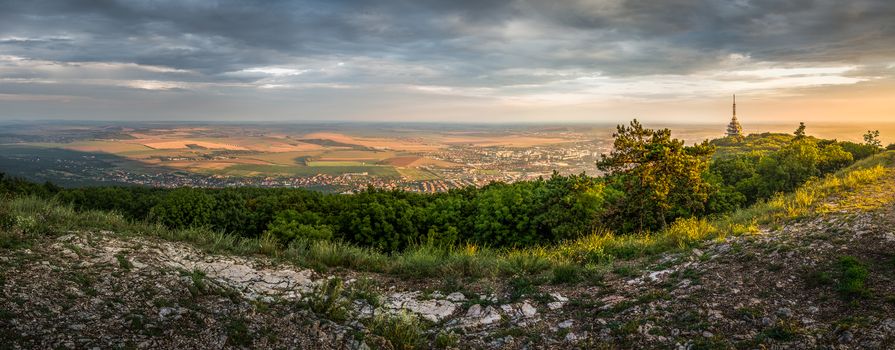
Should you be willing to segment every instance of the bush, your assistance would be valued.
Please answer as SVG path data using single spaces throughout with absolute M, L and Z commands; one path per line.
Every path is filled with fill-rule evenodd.
M 151 215 L 158 219 L 162 224 L 172 228 L 181 228 L 205 226 L 210 224 L 215 204 L 214 198 L 205 192 L 199 189 L 187 188 L 179 188 L 169 193 L 162 201 L 152 208 Z
M 274 221 L 269 224 L 266 232 L 284 242 L 289 242 L 296 239 L 300 239 L 312 241 L 323 240 L 331 240 L 333 236 L 333 228 L 328 225 L 323 225 L 319 224 L 319 216 L 313 215 L 313 213 L 303 215 L 294 210 L 286 210 L 278 214 Z

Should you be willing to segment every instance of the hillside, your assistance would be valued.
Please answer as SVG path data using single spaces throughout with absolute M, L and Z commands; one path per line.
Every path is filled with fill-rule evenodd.
M 466 251 L 447 256 L 428 256 L 417 250 L 384 259 L 369 251 L 350 251 L 337 245 L 276 247 L 261 239 L 240 241 L 226 235 L 211 236 L 193 231 L 171 231 L 157 225 L 130 221 L 118 215 L 95 211 L 77 212 L 64 205 L 28 197 L 5 200 L 0 217 L 0 288 L 0 343 L 2 348 L 366 348 L 801 348 L 895 348 L 895 152 L 887 152 L 862 161 L 827 178 L 809 182 L 796 191 L 713 220 L 685 220 L 651 236 L 592 237 L 548 247 L 490 252 Z M 581 267 L 556 258 L 582 256 Z

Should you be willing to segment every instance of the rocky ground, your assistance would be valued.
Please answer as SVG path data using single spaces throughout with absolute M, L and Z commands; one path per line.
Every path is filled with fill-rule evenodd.
M 889 179 L 862 192 L 831 200 L 809 217 L 747 236 L 731 237 L 682 253 L 665 254 L 645 260 L 619 262 L 596 279 L 577 285 L 550 285 L 522 279 L 474 281 L 404 280 L 391 276 L 342 271 L 319 273 L 263 258 L 208 255 L 185 244 L 145 238 L 123 238 L 111 232 L 72 232 L 37 243 L 26 249 L 6 250 L 0 258 L 0 348 L 284 348 L 339 349 L 388 348 L 401 342 L 424 344 L 428 347 L 513 349 L 532 348 L 784 348 L 895 349 L 895 181 Z

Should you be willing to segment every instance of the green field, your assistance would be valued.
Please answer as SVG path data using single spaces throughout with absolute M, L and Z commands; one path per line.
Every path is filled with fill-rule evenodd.
M 437 180 L 442 178 L 440 176 L 429 171 L 424 169 L 412 168 L 401 168 L 396 170 L 409 180 L 418 181 Z

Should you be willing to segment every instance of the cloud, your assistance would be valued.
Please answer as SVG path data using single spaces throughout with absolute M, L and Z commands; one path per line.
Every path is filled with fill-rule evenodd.
M 445 103 L 457 103 L 456 98 L 530 104 L 576 103 L 589 99 L 687 98 L 707 94 L 726 94 L 732 90 L 759 93 L 812 86 L 847 85 L 892 77 L 892 63 L 895 58 L 895 3 L 889 0 L 794 0 L 657 0 L 468 0 L 446 1 L 425 0 L 315 1 L 164 0 L 150 1 L 120 0 L 8 0 L 0 13 L 0 78 L 32 94 L 53 94 L 60 87 L 87 86 L 76 94 L 102 99 L 114 88 L 229 96 L 235 100 L 266 99 L 274 92 L 304 93 L 348 89 L 367 92 L 371 99 L 413 104 L 413 98 L 443 96 Z M 122 92 L 112 94 L 140 100 L 143 95 Z M 378 105 L 384 115 L 397 105 Z

